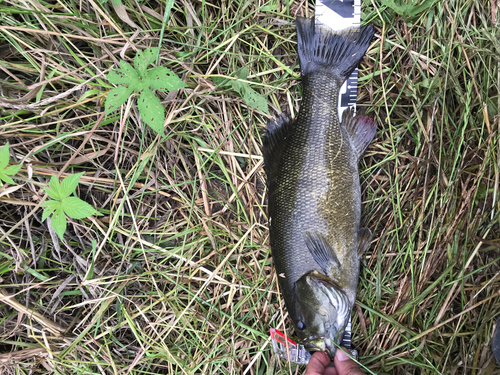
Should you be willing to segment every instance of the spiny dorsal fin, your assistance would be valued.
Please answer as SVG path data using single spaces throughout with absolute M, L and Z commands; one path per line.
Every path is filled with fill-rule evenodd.
M 372 236 L 372 235 L 371 231 L 367 228 L 361 228 L 358 232 L 358 254 L 360 258 L 368 248 L 369 248 Z
M 285 114 L 281 114 L 279 117 L 268 122 L 265 136 L 263 142 L 263 149 L 264 165 L 267 176 L 268 187 L 271 180 L 274 178 L 277 166 L 287 137 L 292 131 L 294 127 L 294 120 L 291 120 L 289 116 Z
M 307 247 L 312 255 L 314 259 L 326 274 L 329 275 L 332 268 L 340 268 L 341 266 L 335 252 L 327 240 L 321 233 L 317 232 L 305 232 L 304 240 Z
M 354 115 L 354 110 L 352 107 L 345 110 L 342 117 L 342 124 L 346 129 L 350 137 L 353 148 L 359 160 L 368 146 L 371 142 L 376 134 L 377 126 L 376 122 L 368 116 L 364 116 Z

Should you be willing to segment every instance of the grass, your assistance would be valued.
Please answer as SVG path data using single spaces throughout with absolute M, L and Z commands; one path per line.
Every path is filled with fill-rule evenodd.
M 261 154 L 262 136 L 267 120 L 281 110 L 297 113 L 300 99 L 294 16 L 312 16 L 314 8 L 306 2 L 180 1 L 123 1 L 119 8 L 110 3 L 66 1 L 51 2 L 11 0 L 0 3 L 0 146 L 9 141 L 12 161 L 24 165 L 14 178 L 20 189 L 0 193 L 0 227 L 1 327 L 0 364 L 3 373 L 112 374 L 212 373 L 277 374 L 302 371 L 275 358 L 268 339 L 269 328 L 291 329 L 277 287 L 268 241 L 265 180 Z M 421 8 L 417 14 L 406 14 L 387 0 L 362 1 L 363 21 L 377 26 L 377 35 L 360 68 L 359 107 L 379 122 L 378 134 L 360 164 L 363 195 L 364 224 L 375 234 L 361 276 L 357 302 L 353 311 L 353 344 L 361 354 L 360 362 L 376 374 L 493 374 L 499 371 L 489 348 L 495 316 L 500 313 L 499 130 L 500 85 L 498 27 L 500 12 L 495 3 L 452 0 Z M 129 100 L 120 110 L 103 119 L 105 95 L 113 87 L 104 77 L 122 59 L 131 62 L 137 50 L 161 46 L 158 64 L 174 70 L 189 87 L 170 94 L 160 94 L 168 115 L 163 139 L 141 122 L 135 100 Z M 104 215 L 70 221 L 63 242 L 41 221 L 44 190 L 53 172 L 60 177 L 84 171 L 76 194 Z M 246 81 L 268 101 L 270 115 L 251 109 L 229 86 L 217 86 L 215 77 L 232 78 L 245 66 L 250 73 Z

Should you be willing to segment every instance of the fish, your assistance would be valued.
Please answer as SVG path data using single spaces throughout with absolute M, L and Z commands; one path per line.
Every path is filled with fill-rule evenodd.
M 370 244 L 372 235 L 369 229 L 360 227 L 361 213 L 361 193 L 358 168 L 358 162 L 376 134 L 377 124 L 368 116 L 355 115 L 353 108 L 345 110 L 340 122 L 337 107 L 341 85 L 358 65 L 369 47 L 374 34 L 373 27 L 369 25 L 336 33 L 316 25 L 314 19 L 298 17 L 296 23 L 298 54 L 301 69 L 302 95 L 298 116 L 294 119 L 284 114 L 269 122 L 263 142 L 264 167 L 267 177 L 270 245 L 280 290 L 297 336 L 309 352 L 324 351 L 333 359 L 340 344 L 356 298 L 361 256 Z
M 491 342 L 491 348 L 495 358 L 499 366 L 500 366 L 500 315 L 498 316 L 497 317 L 496 324 L 496 328 L 493 334 Z

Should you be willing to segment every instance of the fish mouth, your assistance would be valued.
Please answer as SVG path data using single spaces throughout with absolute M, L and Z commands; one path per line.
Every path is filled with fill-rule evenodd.
M 326 346 L 323 338 L 317 338 L 308 341 L 304 343 L 304 348 L 310 352 L 320 351 L 324 351 L 326 350 Z
M 311 354 L 317 351 L 324 351 L 332 359 L 335 355 L 336 349 L 335 345 L 331 345 L 331 340 L 320 337 L 316 338 L 313 338 L 308 340 L 304 342 L 304 347 L 307 351 L 311 353 Z

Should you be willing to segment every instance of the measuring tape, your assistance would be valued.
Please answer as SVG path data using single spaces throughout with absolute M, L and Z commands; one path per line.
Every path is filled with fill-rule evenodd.
M 324 0 L 322 1 L 316 1 L 315 12 L 315 21 L 317 25 L 322 25 L 336 31 L 352 28 L 359 28 L 361 21 L 361 0 Z M 357 67 L 342 86 L 340 91 L 338 107 L 339 119 L 345 109 L 356 106 L 358 73 Z

